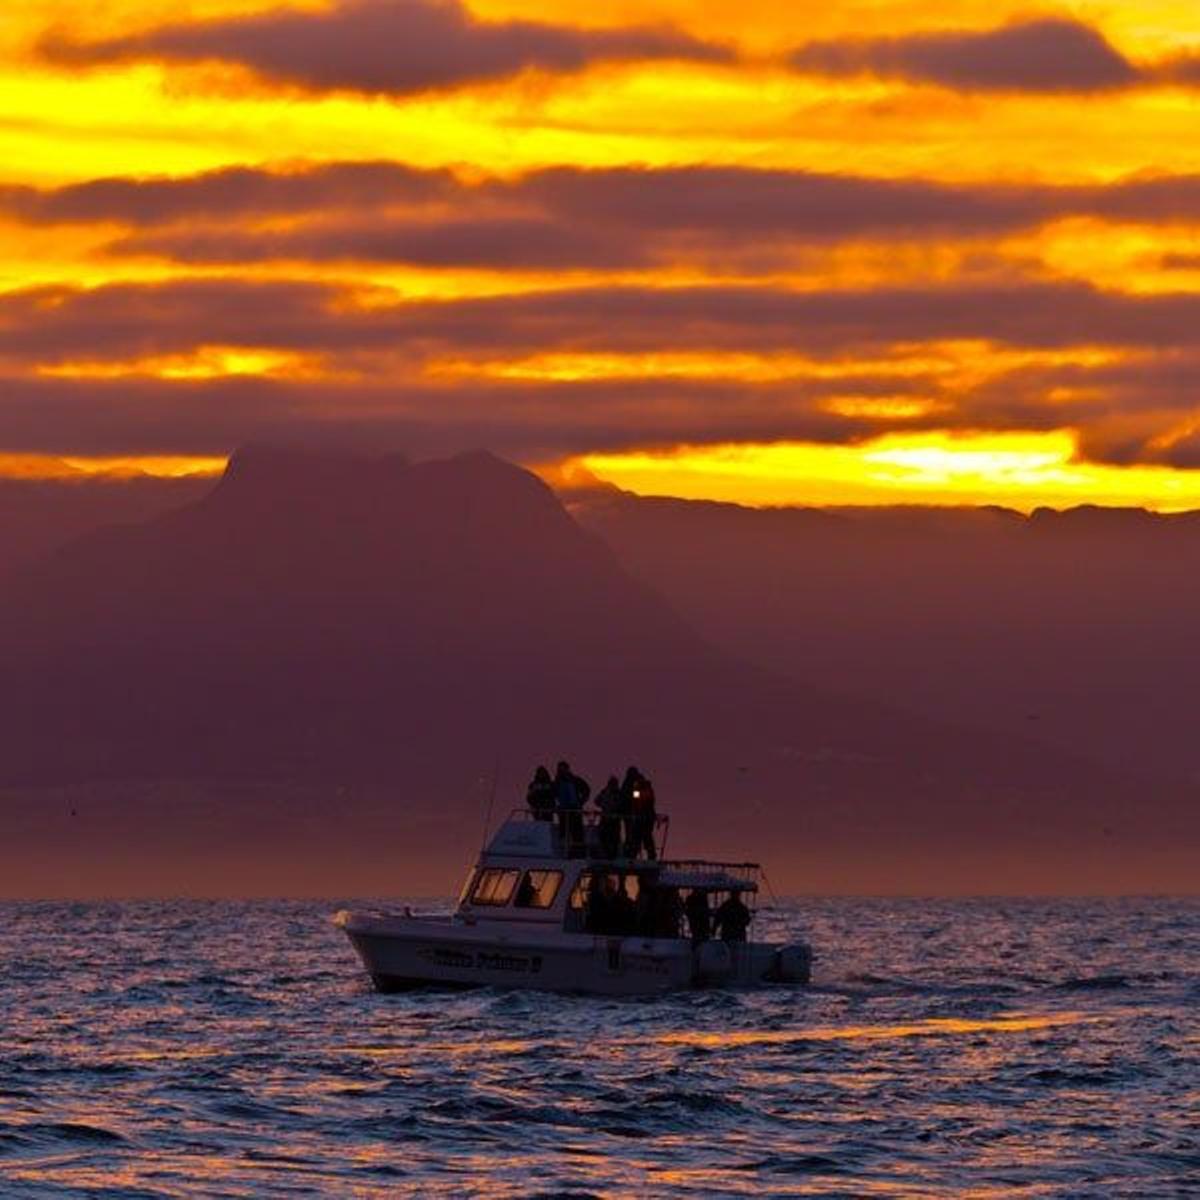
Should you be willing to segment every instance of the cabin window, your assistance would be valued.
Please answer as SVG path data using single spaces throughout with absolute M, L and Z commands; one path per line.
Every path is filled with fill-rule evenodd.
M 582 911 L 585 907 L 591 884 L 591 871 L 582 871 L 569 897 L 569 906 L 571 910 Z
M 476 905 L 493 906 L 502 906 L 508 904 L 511 898 L 520 874 L 519 870 L 487 869 L 480 872 L 472 894 L 472 903 Z
M 543 870 L 529 870 L 525 875 L 517 892 L 515 903 L 516 907 L 523 907 L 544 909 L 552 906 L 559 889 L 563 876 L 561 871 Z

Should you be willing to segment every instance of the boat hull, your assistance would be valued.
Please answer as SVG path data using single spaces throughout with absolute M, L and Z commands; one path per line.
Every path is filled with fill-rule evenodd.
M 469 988 L 486 986 L 613 995 L 655 994 L 702 986 L 750 986 L 779 980 L 780 947 L 758 943 L 714 944 L 707 954 L 684 940 L 602 936 L 516 928 L 484 931 L 451 919 L 432 920 L 415 917 L 373 917 L 346 913 L 337 918 L 378 991 L 393 992 L 422 987 Z

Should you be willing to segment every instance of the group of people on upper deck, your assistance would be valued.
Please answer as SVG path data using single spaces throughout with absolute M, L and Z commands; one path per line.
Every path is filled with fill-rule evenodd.
M 655 840 L 656 800 L 652 782 L 636 766 L 630 766 L 621 781 L 613 774 L 592 801 L 599 855 L 605 859 L 636 858 L 643 854 L 650 860 L 658 859 Z M 578 857 L 586 851 L 584 811 L 591 795 L 591 787 L 584 778 L 573 772 L 568 761 L 559 761 L 553 778 L 545 765 L 538 766 L 527 790 L 527 805 L 534 819 L 558 822 L 559 831 L 569 856 Z

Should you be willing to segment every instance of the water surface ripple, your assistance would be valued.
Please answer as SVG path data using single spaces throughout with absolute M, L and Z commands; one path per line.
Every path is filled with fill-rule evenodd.
M 760 918 L 777 933 L 804 931 L 819 952 L 815 988 L 700 992 L 643 1001 L 492 991 L 376 996 L 327 913 L 340 905 L 316 902 L 0 904 L 0 1196 L 124 1196 L 619 1196 L 1200 1196 L 1200 901 L 918 901 L 825 899 L 784 904 Z

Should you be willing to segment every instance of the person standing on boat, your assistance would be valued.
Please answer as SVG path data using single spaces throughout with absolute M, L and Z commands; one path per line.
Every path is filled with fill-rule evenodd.
M 610 921 L 611 925 L 610 933 L 617 936 L 635 936 L 638 932 L 639 912 L 637 904 L 627 891 L 627 877 L 622 877 L 613 892 L 608 898 Z
M 599 872 L 590 872 L 586 892 L 584 919 L 584 930 L 589 933 L 600 934 L 606 932 L 608 921 L 608 909 L 606 893 L 605 879 Z
M 595 797 L 594 803 L 599 815 L 597 831 L 602 856 L 607 859 L 615 859 L 621 850 L 622 842 L 622 805 L 621 788 L 616 776 L 610 776 L 605 786 Z
M 727 898 L 717 909 L 713 917 L 714 927 L 721 939 L 726 942 L 746 942 L 747 932 L 751 919 L 751 913 L 737 892 L 731 892 Z
M 693 945 L 697 945 L 709 939 L 711 935 L 711 918 L 706 892 L 692 887 L 684 904 L 684 908 Z
M 636 917 L 635 930 L 638 935 L 649 938 L 656 936 L 657 912 L 659 893 L 655 882 L 649 874 L 641 874 L 637 877 L 638 891 L 635 906 Z
M 644 851 L 647 859 L 652 861 L 658 859 L 654 836 L 656 817 L 656 800 L 652 782 L 635 767 L 631 766 L 627 772 L 621 790 L 628 798 L 627 838 L 626 849 L 627 856 L 635 859 Z
M 556 791 L 554 783 L 547 768 L 539 764 L 527 789 L 527 804 L 530 812 L 535 819 L 549 821 L 553 819 L 556 805 Z
M 639 912 L 639 932 L 646 937 L 675 939 L 679 937 L 684 913 L 678 889 L 670 886 L 660 886 L 656 876 L 642 874 L 639 878 L 638 908 Z
M 654 935 L 661 938 L 677 939 L 681 934 L 684 911 L 678 888 L 670 887 L 659 890 L 659 900 L 656 910 L 656 927 Z
M 621 831 L 619 845 L 619 852 L 627 857 L 631 855 L 633 842 L 633 794 L 639 775 L 635 767 L 628 767 L 619 789 L 619 797 L 618 814 L 620 819 Z
M 590 785 L 581 777 L 573 773 L 567 761 L 561 760 L 557 765 L 554 782 L 559 820 L 559 829 L 568 857 L 577 857 L 582 853 L 584 845 L 583 807 L 590 795 Z

